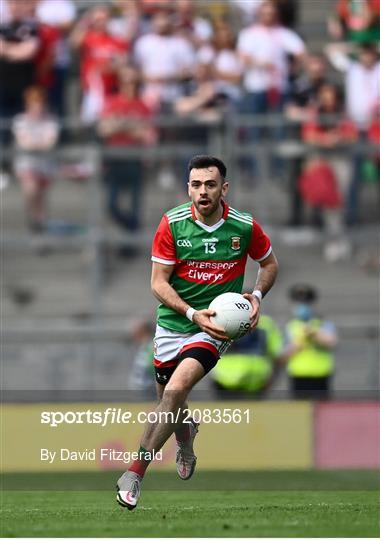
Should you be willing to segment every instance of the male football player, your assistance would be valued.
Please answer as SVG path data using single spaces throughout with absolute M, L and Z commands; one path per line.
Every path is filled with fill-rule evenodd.
M 187 396 L 196 383 L 215 366 L 220 356 L 229 346 L 228 338 L 223 329 L 215 325 L 212 318 L 215 313 L 207 307 L 215 297 L 226 292 L 242 292 L 245 267 L 248 256 L 258 262 L 260 266 L 253 294 L 244 294 L 252 306 L 250 321 L 253 330 L 259 319 L 261 301 L 274 284 L 278 270 L 278 264 L 269 239 L 259 224 L 247 213 L 243 213 L 229 207 L 225 200 L 229 186 L 226 176 L 226 165 L 216 157 L 200 155 L 192 158 L 188 166 L 189 176 L 188 191 L 191 202 L 165 212 L 155 235 L 152 252 L 152 291 L 161 303 L 158 308 L 157 327 L 154 342 L 154 361 L 158 399 L 157 422 L 148 424 L 143 435 L 137 459 L 120 478 L 117 485 L 117 502 L 131 510 L 135 508 L 140 495 L 140 486 L 154 449 L 157 453 L 174 431 L 177 444 L 177 471 L 181 479 L 186 480 L 192 476 L 196 463 L 193 447 L 193 442 L 199 426 L 193 421 L 184 422 Z M 160 413 L 172 413 L 172 421 L 159 422 Z

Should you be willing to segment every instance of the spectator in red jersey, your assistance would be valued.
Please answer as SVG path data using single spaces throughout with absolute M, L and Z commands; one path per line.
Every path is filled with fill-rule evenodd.
M 151 125 L 152 111 L 139 95 L 140 79 L 138 71 L 133 67 L 129 65 L 121 69 L 119 75 L 119 83 L 120 89 L 118 93 L 106 98 L 105 104 L 101 119 L 98 125 L 98 132 L 105 142 L 107 147 L 122 148 L 133 146 L 146 146 L 155 142 L 155 133 Z M 111 216 L 115 222 L 125 230 L 135 230 L 140 226 L 141 210 L 141 203 L 143 187 L 143 161 L 140 156 L 121 159 L 106 158 L 105 165 L 105 180 L 107 189 L 108 207 Z M 125 209 L 123 200 L 126 193 L 130 195 L 129 207 Z
M 56 119 L 48 114 L 46 95 L 43 89 L 36 87 L 31 87 L 24 93 L 25 105 L 25 112 L 14 118 L 12 128 L 16 144 L 17 151 L 14 166 L 15 173 L 21 185 L 26 204 L 28 224 L 32 232 L 40 232 L 46 227 L 46 194 L 54 173 L 54 161 L 49 157 L 49 153 L 57 142 L 59 133 L 59 125 Z
M 361 42 L 376 41 L 380 41 L 380 0 L 338 0 L 336 7 L 336 13 L 328 19 L 328 29 L 331 36 L 335 39 L 340 40 L 347 39 L 351 41 Z
M 64 94 L 67 76 L 71 60 L 69 46 L 67 38 L 72 28 L 76 14 L 76 6 L 73 0 L 41 0 L 37 3 L 36 10 L 36 16 L 41 25 L 41 33 L 42 46 L 40 49 L 40 69 L 39 74 L 40 78 L 39 83 L 48 89 L 49 105 L 54 112 L 62 118 L 64 115 Z
M 350 253 L 350 247 L 344 235 L 343 215 L 344 195 L 347 190 L 349 181 L 350 165 L 345 158 L 335 155 L 333 151 L 341 146 L 351 144 L 357 140 L 357 131 L 353 123 L 346 119 L 337 119 L 337 115 L 341 115 L 343 110 L 343 103 L 338 90 L 336 86 L 326 83 L 320 89 L 318 93 L 314 120 L 305 123 L 302 134 L 304 142 L 308 144 L 313 151 L 306 162 L 304 170 L 300 178 L 300 188 L 301 196 L 310 207 L 322 209 L 327 233 L 329 238 L 325 248 L 325 256 L 328 261 L 334 262 L 340 259 L 345 259 Z
M 324 56 L 316 54 L 309 54 L 305 63 L 303 72 L 292 83 L 287 104 L 285 110 L 286 117 L 292 122 L 288 127 L 288 135 L 291 140 L 301 140 L 301 125 L 307 121 L 312 119 L 317 102 L 318 93 L 321 87 L 327 82 L 326 71 L 327 65 Z M 289 175 L 288 180 L 290 200 L 290 214 L 288 222 L 289 226 L 302 226 L 304 221 L 303 212 L 303 206 L 298 187 L 298 179 L 303 168 L 304 156 L 303 150 L 300 144 L 299 150 L 294 152 L 292 156 L 289 156 Z M 320 213 L 317 209 L 313 216 L 315 224 L 320 223 Z
M 129 45 L 127 41 L 114 36 L 109 32 L 110 13 L 108 7 L 100 5 L 86 12 L 74 29 L 71 36 L 71 41 L 74 47 L 80 51 L 80 68 L 81 84 L 83 92 L 82 118 L 87 124 L 97 120 L 101 112 L 105 98 L 117 90 L 117 72 L 121 65 L 126 62 Z

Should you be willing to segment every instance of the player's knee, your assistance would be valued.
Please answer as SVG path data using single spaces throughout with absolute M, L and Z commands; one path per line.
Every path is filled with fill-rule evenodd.
M 188 393 L 187 389 L 177 383 L 178 384 L 172 385 L 168 384 L 163 394 L 162 399 L 162 403 L 166 410 L 174 410 L 183 405 L 186 399 Z

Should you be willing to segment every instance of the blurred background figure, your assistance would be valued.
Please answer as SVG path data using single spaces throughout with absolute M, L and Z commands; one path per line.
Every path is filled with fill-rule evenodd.
M 298 21 L 299 1 L 297 0 L 275 0 L 277 7 L 279 15 L 279 20 L 282 25 L 289 28 L 293 28 L 297 25 Z
M 335 13 L 328 18 L 328 27 L 329 33 L 333 39 L 342 41 L 347 40 L 357 42 L 376 41 L 380 41 L 380 2 L 377 0 L 339 0 L 336 2 Z
M 113 0 L 112 3 L 113 8 L 113 13 L 108 25 L 108 29 L 112 35 L 122 40 L 126 40 L 128 43 L 133 44 L 138 35 L 146 30 L 142 20 L 140 4 L 138 0 Z
M 142 36 L 136 41 L 134 52 L 134 60 L 141 71 L 143 79 L 143 97 L 164 112 L 171 112 L 174 101 L 185 94 L 185 83 L 191 78 L 194 61 L 194 50 L 192 44 L 187 38 L 175 34 L 170 13 L 164 10 L 156 13 L 152 19 L 152 32 Z
M 237 19 L 237 26 L 242 27 L 249 26 L 255 22 L 257 17 L 257 12 L 261 5 L 264 0 L 229 0 L 230 8 Z
M 98 124 L 98 133 L 104 141 L 107 148 L 121 149 L 133 146 L 146 146 L 155 143 L 155 133 L 150 123 L 152 115 L 152 110 L 140 96 L 140 76 L 138 70 L 129 64 L 119 70 L 119 92 L 106 98 L 100 122 Z M 143 184 L 143 161 L 141 157 L 130 157 L 126 159 L 122 154 L 117 157 L 105 157 L 105 184 L 107 192 L 107 206 L 111 217 L 122 229 L 130 231 L 137 230 L 141 223 Z
M 292 83 L 288 101 L 285 110 L 286 117 L 292 122 L 288 129 L 288 134 L 293 139 L 299 140 L 301 137 L 301 127 L 303 123 L 311 120 L 316 107 L 319 90 L 327 81 L 327 66 L 326 61 L 323 55 L 315 54 L 309 54 L 304 64 L 304 68 Z M 289 216 L 288 225 L 293 226 L 299 226 L 304 224 L 303 202 L 299 191 L 298 180 L 301 173 L 304 161 L 304 153 L 301 148 L 292 159 L 289 160 Z
M 21 185 L 25 201 L 27 221 L 29 227 L 32 232 L 43 232 L 47 223 L 47 210 L 46 203 L 47 189 L 54 178 L 55 168 L 54 160 L 50 153 L 58 141 L 59 131 L 59 122 L 47 112 L 47 99 L 44 90 L 38 87 L 30 87 L 25 91 L 24 96 L 25 109 L 23 113 L 15 116 L 12 126 L 17 152 L 14 163 L 14 172 Z
M 359 139 L 365 145 L 368 141 L 368 130 L 380 103 L 380 63 L 376 43 L 363 43 L 359 48 L 356 60 L 349 55 L 351 49 L 345 45 L 330 44 L 326 49 L 329 60 L 335 68 L 345 74 L 346 110 L 349 118 L 354 122 L 359 133 Z M 358 218 L 358 207 L 360 188 L 362 183 L 364 158 L 363 148 L 358 147 L 354 153 L 352 176 L 347 198 L 346 220 L 349 225 L 355 224 Z
M 259 114 L 280 113 L 283 109 L 286 99 L 289 83 L 289 60 L 287 56 L 291 55 L 296 63 L 303 60 L 306 49 L 302 40 L 295 32 L 282 26 L 279 22 L 279 15 L 276 3 L 270 0 L 266 0 L 261 3 L 257 13 L 257 22 L 251 26 L 241 30 L 238 40 L 238 50 L 244 65 L 244 73 L 243 84 L 245 95 L 243 99 L 241 112 L 248 115 Z M 257 127 L 251 127 L 247 132 L 248 141 L 258 141 L 264 131 Z M 283 131 L 280 123 L 274 131 L 274 137 L 277 141 L 282 137 Z M 250 159 L 246 164 L 251 166 L 251 172 L 255 174 L 255 163 Z
M 210 43 L 205 45 L 198 50 L 197 55 L 197 62 L 202 65 L 206 66 L 215 83 L 215 90 L 218 95 L 225 100 L 226 104 L 230 105 L 233 109 L 238 109 L 238 104 L 242 96 L 241 85 L 243 73 L 243 65 L 236 49 L 236 38 L 231 25 L 226 19 L 218 19 L 214 24 L 213 38 Z
M 156 396 L 153 360 L 154 360 L 153 341 L 154 333 L 155 329 L 153 323 L 149 320 L 144 320 L 135 323 L 132 332 L 132 341 L 136 348 L 135 355 L 132 364 L 129 378 L 128 379 L 128 388 L 136 393 L 141 395 L 141 398 L 145 400 Z
M 7 0 L 6 6 L 8 15 L 3 19 L 3 5 L 1 5 L 0 38 L 0 76 L 2 82 L 0 86 L 0 117 L 5 120 L 9 120 L 15 115 L 21 112 L 23 108 L 23 94 L 25 90 L 36 82 L 35 60 L 40 43 L 38 22 L 31 18 L 31 0 Z M 0 130 L 0 145 L 9 142 L 9 135 L 6 131 Z
M 192 0 L 174 0 L 174 7 L 175 11 L 174 16 L 174 26 L 178 35 L 181 35 L 191 42 L 193 46 L 197 48 L 211 40 L 213 32 L 212 27 L 209 21 L 203 17 L 198 16 L 196 13 L 196 1 Z
M 343 104 L 340 93 L 336 86 L 326 82 L 319 90 L 312 120 L 303 125 L 303 139 L 309 146 L 311 153 L 305 163 L 303 171 L 299 180 L 300 192 L 303 199 L 309 206 L 323 210 L 323 219 L 327 234 L 327 242 L 325 248 L 325 256 L 328 261 L 334 262 L 340 259 L 346 259 L 350 254 L 350 247 L 344 231 L 344 200 L 348 187 L 350 171 L 349 163 L 338 155 L 330 153 L 335 149 L 346 144 L 354 143 L 357 137 L 357 131 L 352 122 L 341 116 L 343 111 Z
M 152 31 L 137 39 L 134 50 L 134 60 L 141 71 L 143 83 L 142 96 L 157 112 L 163 115 L 173 114 L 175 102 L 186 94 L 186 86 L 192 78 L 194 69 L 195 53 L 192 43 L 188 38 L 175 33 L 172 17 L 169 10 L 159 10 L 152 17 Z M 167 160 L 162 162 L 158 172 L 158 180 L 159 186 L 168 189 L 172 188 L 175 181 L 172 160 Z M 177 129 L 168 127 L 161 127 L 160 140 L 164 143 L 171 143 L 177 139 Z
M 74 24 L 77 12 L 76 5 L 73 0 L 40 0 L 36 5 L 36 17 L 40 25 L 40 34 L 42 42 L 42 57 L 40 61 L 40 84 L 48 88 L 49 105 L 52 111 L 62 118 L 65 113 L 65 94 L 70 64 L 72 60 L 69 46 L 68 37 Z
M 256 329 L 242 338 L 233 343 L 226 354 L 222 356 L 215 367 L 211 372 L 212 381 L 218 398 L 223 399 L 240 399 L 245 398 L 249 399 L 262 397 L 275 379 L 283 363 L 283 341 L 281 331 L 274 319 L 266 315 L 262 314 Z
M 330 395 L 332 377 L 334 370 L 334 350 L 338 342 L 336 331 L 333 323 L 318 315 L 315 309 L 315 304 L 318 298 L 317 290 L 312 286 L 305 284 L 296 284 L 289 291 L 289 297 L 292 303 L 293 316 L 286 325 L 286 341 L 285 354 L 287 358 L 287 370 L 291 386 L 292 396 L 297 399 L 328 399 Z
M 112 35 L 109 29 L 110 11 L 108 6 L 100 4 L 91 10 L 84 13 L 71 34 L 71 42 L 74 48 L 79 50 L 80 58 L 81 85 L 83 94 L 82 105 L 82 120 L 87 123 L 95 122 L 99 118 L 105 99 L 117 89 L 117 72 L 120 66 L 126 63 L 128 50 L 130 45 L 127 39 L 121 39 Z

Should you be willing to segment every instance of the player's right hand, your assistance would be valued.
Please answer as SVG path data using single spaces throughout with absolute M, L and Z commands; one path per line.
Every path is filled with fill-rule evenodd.
M 215 339 L 223 341 L 227 341 L 230 339 L 225 333 L 224 329 L 215 325 L 212 321 L 211 317 L 215 316 L 216 312 L 209 309 L 205 309 L 194 312 L 193 321 L 205 332 Z

